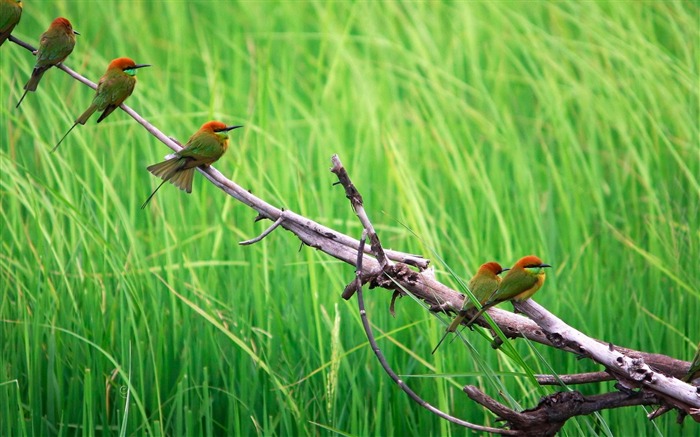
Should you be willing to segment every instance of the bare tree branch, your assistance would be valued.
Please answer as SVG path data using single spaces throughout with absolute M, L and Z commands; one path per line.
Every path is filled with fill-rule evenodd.
M 346 186 L 346 193 L 353 203 L 355 211 L 368 232 L 371 244 L 369 249 L 361 242 L 291 211 L 284 211 L 269 204 L 225 177 L 213 167 L 197 168 L 203 176 L 227 194 L 256 211 L 260 217 L 274 221 L 260 236 L 243 243 L 251 244 L 264 238 L 277 228 L 286 229 L 298 237 L 303 243 L 351 265 L 357 266 L 356 279 L 345 290 L 349 293 L 367 283 L 371 287 L 381 287 L 399 294 L 408 291 L 429 304 L 431 311 L 449 313 L 461 308 L 464 297 L 455 290 L 439 282 L 428 267 L 429 261 L 421 256 L 383 249 L 365 213 L 359 193 L 352 185 Z M 588 337 L 568 326 L 531 300 L 516 305 L 533 320 L 494 307 L 487 312 L 491 318 L 508 338 L 524 337 L 535 342 L 589 358 L 600 364 L 619 381 L 620 393 L 608 393 L 591 411 L 663 400 L 696 418 L 700 409 L 700 399 L 697 388 L 674 379 L 682 377 L 689 367 L 690 363 L 659 354 L 654 354 L 617 347 Z M 482 401 L 479 402 L 506 419 L 513 426 L 512 433 L 521 434 L 534 415 L 540 413 L 535 409 L 518 413 L 492 403 L 476 392 L 464 389 Z M 174 151 L 179 151 L 182 147 L 126 105 L 120 107 L 160 141 Z M 562 398 L 550 400 L 558 405 L 569 405 L 573 412 L 589 410 L 574 407 L 577 398 L 557 394 Z M 94 89 L 96 84 L 61 63 L 58 68 Z M 35 51 L 32 46 L 11 36 L 11 41 L 30 51 Z M 481 317 L 477 323 L 490 328 L 489 322 Z M 539 430 L 546 433 L 548 428 L 541 424 Z M 497 429 L 489 432 L 503 433 L 508 430 Z M 334 156 L 334 168 L 341 162 Z M 432 410 L 429 404 L 422 401 L 424 407 Z M 443 412 L 433 411 L 449 420 Z M 633 392 L 631 388 L 640 388 L 642 392 Z M 400 379 L 394 379 L 401 385 L 405 386 Z M 375 353 L 380 352 L 374 343 Z M 364 317 L 363 324 L 370 324 Z
M 541 385 L 560 385 L 564 386 L 569 385 L 586 384 L 614 380 L 616 379 L 607 372 L 602 371 L 600 372 L 593 372 L 568 375 L 535 375 L 537 382 Z
M 669 377 L 653 369 L 646 363 L 642 354 L 624 354 L 616 349 L 610 344 L 606 345 L 599 341 L 591 338 L 568 325 L 531 299 L 523 302 L 514 303 L 516 308 L 526 314 L 542 328 L 556 347 L 566 347 L 601 364 L 620 381 L 634 388 L 641 387 L 672 403 L 677 407 L 687 412 L 692 408 L 700 408 L 700 395 L 698 388 L 673 377 Z
M 655 404 L 657 400 L 653 394 L 643 393 L 632 396 L 626 393 L 617 392 L 591 396 L 585 396 L 575 391 L 555 393 L 544 397 L 535 408 L 519 412 L 514 411 L 491 398 L 474 386 L 465 386 L 463 390 L 471 399 L 493 412 L 511 428 L 517 429 L 527 436 L 552 436 L 556 434 L 568 419 L 572 417 L 591 414 L 600 410 L 631 406 Z

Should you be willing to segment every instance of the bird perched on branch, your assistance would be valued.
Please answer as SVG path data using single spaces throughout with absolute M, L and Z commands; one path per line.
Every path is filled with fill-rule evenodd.
M 22 2 L 18 0 L 0 0 L 0 46 L 2 46 L 20 20 L 22 12 Z
M 466 325 L 469 326 L 487 309 L 507 300 L 522 301 L 527 299 L 537 292 L 544 282 L 546 277 L 544 269 L 551 266 L 543 263 L 541 259 L 533 255 L 529 255 L 519 259 L 502 280 L 497 290 L 493 292 L 486 302 L 478 312 Z
M 78 124 L 84 125 L 91 116 L 97 111 L 103 111 L 96 123 L 101 122 L 126 100 L 132 93 L 135 87 L 137 69 L 151 66 L 148 64 L 136 64 L 131 58 L 121 57 L 111 61 L 104 75 L 100 78 L 96 92 L 91 104 L 84 113 L 80 116 L 52 150 L 54 152 L 65 138 L 73 129 Z
M 243 126 L 230 126 L 218 121 L 211 121 L 203 124 L 197 132 L 192 135 L 182 150 L 173 154 L 170 158 L 163 162 L 147 167 L 148 171 L 163 180 L 141 206 L 143 210 L 161 186 L 168 181 L 182 190 L 191 193 L 193 176 L 195 168 L 201 166 L 207 167 L 219 159 L 226 151 L 228 147 L 228 136 L 227 132 Z
M 499 287 L 502 279 L 497 275 L 510 269 L 503 269 L 497 262 L 488 262 L 481 265 L 477 272 L 470 280 L 467 286 L 476 299 L 483 305 Z M 465 297 L 462 307 L 453 321 L 448 327 L 440 340 L 432 352 L 433 355 L 437 349 L 441 344 L 449 333 L 455 331 L 466 317 L 468 309 L 474 308 L 474 305 L 467 295 Z
M 44 73 L 50 68 L 64 61 L 73 50 L 76 42 L 75 35 L 79 35 L 79 32 L 75 31 L 70 22 L 65 18 L 59 17 L 54 20 L 46 31 L 41 35 L 39 47 L 36 53 L 36 62 L 29 81 L 25 84 L 24 89 L 25 90 L 16 107 L 20 105 L 27 93 L 36 91 L 38 85 Z

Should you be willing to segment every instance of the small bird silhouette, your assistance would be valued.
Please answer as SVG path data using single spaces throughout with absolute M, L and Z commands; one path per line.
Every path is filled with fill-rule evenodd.
M 18 0 L 0 0 L 0 47 L 10 35 L 20 20 L 22 12 L 22 2 Z
M 510 270 L 502 268 L 497 262 L 488 262 L 481 265 L 476 274 L 470 280 L 467 286 L 476 299 L 482 304 L 486 302 L 498 288 L 501 282 L 501 278 L 498 275 L 504 271 Z M 474 308 L 474 304 L 466 295 L 462 307 L 453 321 L 446 330 L 443 336 L 433 350 L 432 354 L 436 353 L 435 352 L 450 332 L 455 332 L 465 318 L 469 309 Z
M 211 121 L 203 124 L 197 132 L 192 135 L 182 150 L 173 154 L 172 157 L 162 162 L 146 167 L 152 174 L 159 177 L 163 180 L 141 206 L 143 210 L 161 186 L 168 181 L 182 190 L 191 193 L 193 176 L 195 168 L 201 166 L 207 167 L 219 159 L 226 151 L 228 147 L 228 131 L 243 127 L 241 126 L 230 126 L 218 121 Z
M 65 18 L 59 17 L 54 20 L 46 31 L 40 36 L 40 44 L 36 54 L 36 63 L 29 80 L 25 85 L 23 94 L 16 106 L 17 109 L 29 91 L 35 92 L 44 73 L 50 68 L 64 61 L 73 50 L 76 42 L 75 35 L 79 35 L 79 32 L 75 31 L 70 22 Z
M 80 116 L 52 150 L 52 152 L 56 150 L 61 143 L 77 124 L 84 125 L 91 116 L 97 111 L 103 111 L 96 123 L 101 122 L 126 100 L 132 93 L 135 87 L 136 81 L 136 69 L 151 66 L 147 64 L 137 64 L 130 58 L 122 57 L 111 61 L 104 75 L 100 78 L 96 92 L 91 104 L 84 113 Z
M 503 279 L 500 285 L 486 301 L 486 302 L 473 318 L 466 323 L 468 327 L 487 309 L 502 302 L 510 300 L 521 301 L 528 299 L 536 292 L 537 292 L 544 282 L 546 277 L 544 269 L 551 266 L 543 263 L 541 259 L 533 255 L 523 257 L 517 261 Z

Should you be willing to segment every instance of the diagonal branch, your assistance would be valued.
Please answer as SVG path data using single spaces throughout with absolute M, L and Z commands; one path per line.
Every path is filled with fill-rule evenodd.
M 290 211 L 286 211 L 284 222 L 281 227 L 293 232 L 306 244 L 322 250 L 332 256 L 353 265 L 359 241 Z M 198 171 L 213 184 L 237 200 L 258 212 L 262 217 L 275 221 L 281 217 L 283 211 L 255 196 L 224 176 L 213 167 L 204 168 L 200 167 Z M 166 135 L 128 106 L 123 104 L 119 107 L 132 117 L 152 135 L 172 150 L 177 152 L 183 147 Z M 428 267 L 429 261 L 421 256 L 389 250 L 385 252 L 388 258 L 394 261 L 404 263 L 424 269 Z M 57 66 L 72 77 L 96 90 L 96 84 L 63 64 Z M 34 47 L 12 36 L 11 41 L 30 51 L 35 51 Z M 370 248 L 366 248 L 364 253 L 371 253 Z
M 274 222 L 272 227 L 263 234 L 260 239 L 279 227 L 293 233 L 304 243 L 348 264 L 362 266 L 356 283 L 369 283 L 370 287 L 380 287 L 400 293 L 404 288 L 431 305 L 431 311 L 452 312 L 461 307 L 464 298 L 460 293 L 436 280 L 431 271 L 427 269 L 429 261 L 421 256 L 384 249 L 384 254 L 366 247 L 359 241 L 291 211 L 283 211 L 262 200 L 225 177 L 213 167 L 197 168 L 203 176 L 227 194 L 256 211 L 259 217 L 266 218 Z M 507 336 L 512 338 L 525 337 L 533 341 L 571 353 L 585 356 L 601 364 L 625 386 L 642 387 L 646 394 L 650 393 L 693 415 L 700 409 L 696 388 L 665 375 L 681 378 L 689 367 L 689 363 L 663 355 L 629 350 L 586 337 L 529 300 L 517 306 L 534 320 L 499 309 L 489 309 L 489 315 Z M 121 105 L 121 109 L 125 111 L 157 139 L 174 151 L 179 151 L 182 147 L 126 105 Z M 94 89 L 96 85 L 91 81 L 61 63 L 58 68 Z M 35 50 L 32 46 L 14 37 L 9 37 L 12 42 L 30 51 Z M 481 318 L 478 323 L 485 327 L 489 325 Z M 359 218 L 366 213 L 355 208 Z M 358 262 L 358 253 L 362 253 L 361 262 Z M 375 245 L 370 236 L 371 246 Z M 378 238 L 376 244 L 380 246 Z
M 397 264 L 394 269 L 393 277 L 400 285 L 431 305 L 432 310 L 449 312 L 462 307 L 463 297 L 459 292 L 439 282 L 428 271 L 422 272 L 428 266 L 430 261 L 421 256 L 385 249 L 386 256 Z M 351 265 L 355 265 L 359 241 L 355 239 L 286 209 L 284 213 L 284 220 L 280 227 L 294 234 L 304 243 Z M 275 221 L 282 216 L 283 211 L 258 198 L 251 193 L 225 177 L 212 166 L 206 169 L 198 168 L 204 177 L 227 194 L 256 211 L 260 217 Z M 493 307 L 489 312 L 490 316 L 509 338 L 522 337 L 549 346 L 553 346 L 539 326 L 525 317 Z M 647 363 L 664 372 L 678 377 L 682 376 L 689 363 L 662 355 L 633 351 L 617 347 L 621 351 L 641 353 Z M 122 104 L 121 109 L 125 111 L 157 139 L 174 151 L 179 151 L 182 147 L 126 105 Z M 379 265 L 373 257 L 365 257 L 363 265 L 363 277 L 372 275 L 379 271 Z M 85 85 L 96 88 L 94 83 L 61 63 L 58 67 Z M 35 48 L 11 35 L 10 40 L 31 52 Z M 396 285 L 392 283 L 384 284 L 374 283 L 373 287 L 386 285 L 389 290 L 396 290 Z M 488 326 L 482 317 L 476 324 Z M 366 246 L 363 253 L 370 255 L 372 250 Z M 418 267 L 421 272 L 412 271 L 408 266 Z

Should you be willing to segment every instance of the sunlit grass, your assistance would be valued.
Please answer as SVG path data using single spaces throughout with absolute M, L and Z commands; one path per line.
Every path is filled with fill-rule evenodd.
M 232 147 L 215 167 L 262 198 L 359 238 L 361 229 L 329 170 L 331 154 L 338 153 L 364 196 L 365 205 L 386 247 L 423 254 L 433 259 L 440 279 L 458 287 L 447 266 L 465 280 L 487 259 L 509 264 L 524 254 L 535 253 L 554 266 L 536 300 L 585 333 L 625 346 L 689 359 L 697 342 L 700 278 L 700 163 L 698 117 L 698 9 L 693 3 L 419 3 L 363 2 L 299 3 L 65 2 L 52 5 L 28 2 L 15 35 L 34 44 L 50 19 L 64 14 L 82 34 L 67 64 L 96 81 L 112 58 L 123 55 L 154 66 L 139 71 L 137 88 L 127 103 L 169 135 L 184 141 L 204 122 L 213 119 L 246 126 L 231 135 Z M 102 123 L 76 127 L 55 154 L 48 151 L 89 103 L 93 92 L 57 70 L 48 71 L 37 91 L 13 109 L 33 65 L 32 55 L 10 42 L 0 47 L 0 215 L 3 219 L 0 258 L 0 433 L 10 435 L 66 434 L 233 435 L 463 435 L 406 398 L 383 373 L 366 343 L 355 302 L 339 299 L 343 288 L 353 277 L 353 269 L 304 246 L 292 235 L 279 230 L 254 246 L 240 247 L 238 242 L 259 234 L 267 225 L 253 222 L 255 214 L 196 175 L 191 196 L 165 185 L 145 212 L 138 208 L 158 181 L 144 169 L 170 152 L 119 110 Z M 366 291 L 369 314 L 387 359 L 427 401 L 472 422 L 496 425 L 492 416 L 465 399 L 460 386 L 472 383 L 525 407 L 534 406 L 543 392 L 525 374 L 600 370 L 591 363 L 538 346 L 515 341 L 511 353 L 493 352 L 488 338 L 472 333 L 430 354 L 445 327 L 408 297 L 398 301 L 396 319 L 389 315 L 390 292 Z M 622 409 L 569 423 L 568 435 L 656 433 L 639 409 Z M 658 421 L 660 434 L 678 435 L 680 429 L 669 414 Z M 581 387 L 586 394 L 613 388 Z

